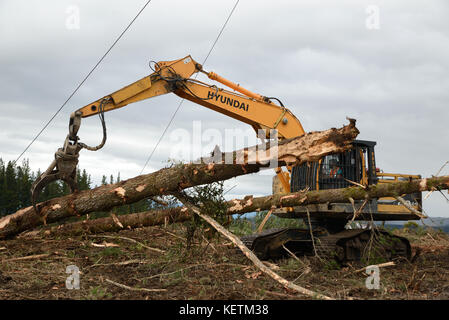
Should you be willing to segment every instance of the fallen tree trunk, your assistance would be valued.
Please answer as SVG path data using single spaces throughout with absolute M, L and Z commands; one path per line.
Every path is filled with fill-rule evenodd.
M 425 191 L 449 189 L 449 176 L 436 177 L 396 182 L 381 184 L 371 185 L 367 187 L 351 187 L 339 189 L 332 189 L 308 191 L 301 191 L 284 195 L 280 194 L 254 198 L 252 196 L 248 196 L 243 199 L 238 200 L 236 199 L 229 202 L 231 205 L 228 210 L 231 214 L 236 213 L 242 213 L 255 211 L 256 209 L 267 210 L 274 208 L 287 207 L 302 206 L 310 204 L 331 203 L 350 203 L 351 199 L 356 200 L 374 199 L 385 197 L 399 197 L 404 194 L 410 194 Z
M 341 189 L 310 191 L 309 192 L 303 191 L 282 195 L 279 194 L 261 197 L 248 196 L 243 199 L 235 199 L 227 202 L 228 208 L 226 214 L 230 215 L 237 214 L 242 214 L 259 210 L 269 210 L 276 207 L 289 207 L 330 202 L 350 202 L 351 198 L 355 200 L 363 200 L 368 198 L 392 197 L 406 193 L 412 193 L 437 189 L 449 189 L 449 176 L 442 176 L 418 180 L 397 182 L 393 183 L 373 185 L 366 189 L 361 187 L 352 187 Z M 60 234 L 72 234 L 95 233 L 118 231 L 124 228 L 135 228 L 139 227 L 161 225 L 167 223 L 173 223 L 186 221 L 192 217 L 187 208 L 181 207 L 162 209 L 117 216 L 120 223 L 115 222 L 113 217 L 101 218 L 93 220 L 87 220 L 54 227 L 39 231 L 49 235 Z M 336 213 L 336 216 L 342 217 L 340 213 Z M 309 215 L 313 216 L 313 212 Z
M 136 213 L 122 215 L 114 217 L 106 217 L 90 220 L 85 220 L 49 227 L 34 231 L 27 232 L 22 235 L 26 237 L 37 234 L 48 235 L 70 235 L 93 234 L 108 232 L 114 232 L 126 229 L 132 229 L 142 227 L 161 225 L 187 221 L 192 217 L 189 211 L 183 207 L 174 207 L 176 208 L 159 209 Z
M 238 176 L 257 172 L 262 168 L 270 166 L 275 158 L 278 166 L 299 164 L 309 161 L 318 159 L 330 153 L 342 152 L 350 148 L 352 142 L 359 132 L 355 126 L 355 120 L 350 119 L 350 124 L 339 129 L 334 128 L 319 132 L 312 132 L 296 138 L 285 140 L 274 146 L 265 144 L 235 152 L 223 159 L 236 159 L 231 164 L 206 162 L 175 165 L 169 168 L 165 168 L 153 173 L 139 176 L 114 184 L 102 186 L 91 190 L 86 190 L 63 197 L 53 199 L 37 205 L 39 214 L 31 207 L 25 208 L 0 219 L 0 238 L 10 237 L 48 222 L 54 222 L 70 216 L 81 215 L 96 211 L 107 211 L 117 206 L 136 202 L 149 197 L 166 194 L 175 191 L 179 191 L 190 187 L 224 180 Z M 237 162 L 238 154 L 243 155 L 243 163 Z

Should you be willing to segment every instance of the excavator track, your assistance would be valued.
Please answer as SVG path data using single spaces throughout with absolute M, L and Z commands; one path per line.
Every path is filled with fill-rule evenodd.
M 249 248 L 262 260 L 273 259 L 273 260 L 289 256 L 289 251 L 298 256 L 311 256 L 315 254 L 315 250 L 318 255 L 323 258 L 332 258 L 343 264 L 350 262 L 363 260 L 370 261 L 374 261 L 379 258 L 389 260 L 400 257 L 411 258 L 411 249 L 409 241 L 406 238 L 393 235 L 385 231 L 373 229 L 361 229 L 345 230 L 333 234 L 329 234 L 326 229 L 318 228 L 313 230 L 313 240 L 309 229 L 285 228 L 287 229 L 273 229 L 267 230 L 262 233 L 243 237 L 241 238 L 245 245 Z

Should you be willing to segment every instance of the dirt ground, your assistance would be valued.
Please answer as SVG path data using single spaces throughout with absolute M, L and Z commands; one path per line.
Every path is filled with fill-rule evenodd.
M 166 227 L 151 227 L 94 236 L 35 238 L 23 238 L 0 241 L 0 299 L 227 299 L 313 299 L 288 290 L 261 272 L 228 241 L 222 237 L 207 240 L 204 234 L 199 234 L 190 250 L 186 250 L 185 231 L 179 224 Z M 298 260 L 292 258 L 269 262 L 274 271 L 296 284 L 337 299 L 449 299 L 449 237 L 441 233 L 428 233 L 423 235 L 405 234 L 412 243 L 414 254 L 412 261 L 403 260 L 395 261 L 396 265 L 380 269 L 380 289 L 366 289 L 365 282 L 367 275 L 356 271 L 364 266 L 359 264 L 342 267 L 332 262 L 314 257 L 302 257 Z M 80 271 L 80 290 L 66 289 L 66 267 L 76 265 Z

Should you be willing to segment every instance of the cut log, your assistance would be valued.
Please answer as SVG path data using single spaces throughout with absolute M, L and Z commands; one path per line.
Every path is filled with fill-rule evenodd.
M 270 210 L 276 207 L 291 207 L 312 204 L 331 202 L 350 202 L 351 198 L 355 200 L 364 200 L 368 198 L 393 197 L 398 194 L 421 192 L 435 188 L 442 189 L 449 189 L 449 176 L 443 176 L 411 181 L 404 181 L 386 184 L 373 185 L 368 188 L 356 187 L 352 187 L 340 189 L 313 191 L 306 192 L 304 191 L 282 195 L 273 195 L 261 197 L 246 196 L 244 199 L 235 199 L 227 202 L 228 207 L 227 211 L 227 215 L 242 214 L 259 210 Z M 117 217 L 124 228 L 134 228 L 148 226 L 162 225 L 166 223 L 173 223 L 186 221 L 192 217 L 187 208 L 181 207 L 163 209 L 123 215 Z M 112 216 L 93 220 L 87 220 L 50 228 L 40 231 L 49 235 L 60 234 L 72 234 L 95 233 L 118 231 L 122 229 L 114 220 Z M 335 213 L 335 217 L 342 217 L 340 213 Z M 313 218 L 313 212 L 309 215 Z
M 142 227 L 161 225 L 169 224 L 186 221 L 190 219 L 191 215 L 189 211 L 183 207 L 176 207 L 174 208 L 160 209 L 117 216 L 116 217 L 121 224 L 117 224 L 113 216 L 100 218 L 91 220 L 86 220 L 69 223 L 56 226 L 47 227 L 40 230 L 26 232 L 21 235 L 25 237 L 37 234 L 48 235 L 70 235 L 93 234 L 108 232 L 114 232 L 126 229 L 132 229 Z
M 355 126 L 355 120 L 348 118 L 350 124 L 339 129 L 334 128 L 324 131 L 307 133 L 303 136 L 289 139 L 285 139 L 277 143 L 277 139 L 274 139 L 275 145 L 273 142 L 226 153 L 222 153 L 216 150 L 212 152 L 211 157 L 203 157 L 193 163 L 215 163 L 238 164 L 257 164 L 264 167 L 269 166 L 273 168 L 285 165 L 297 165 L 306 162 L 312 162 L 317 161 L 326 155 L 347 150 L 351 148 L 353 139 L 357 136 L 359 132 Z M 334 151 L 338 149 L 342 151 Z
M 330 153 L 343 152 L 351 147 L 351 143 L 359 132 L 355 126 L 355 120 L 350 119 L 350 124 L 339 129 L 333 128 L 325 131 L 309 133 L 299 137 L 282 141 L 279 145 L 260 145 L 256 147 L 241 150 L 231 154 L 231 158 L 236 160 L 231 164 L 206 162 L 175 165 L 169 168 L 165 168 L 153 173 L 139 176 L 114 184 L 102 186 L 91 190 L 86 190 L 66 196 L 53 199 L 37 205 L 39 214 L 31 207 L 25 208 L 0 219 L 0 238 L 7 238 L 40 225 L 46 222 L 54 222 L 70 216 L 81 215 L 96 211 L 108 211 L 117 206 L 136 202 L 149 197 L 165 194 L 198 185 L 206 184 L 256 172 L 273 164 L 273 158 L 278 160 L 276 166 L 299 164 L 309 161 L 316 160 Z M 238 154 L 243 154 L 243 163 L 237 162 Z M 226 155 L 223 159 L 230 159 Z

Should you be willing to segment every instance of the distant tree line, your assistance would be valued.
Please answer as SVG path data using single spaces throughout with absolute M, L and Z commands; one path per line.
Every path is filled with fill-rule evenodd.
M 31 187 L 36 178 L 41 174 L 40 169 L 36 172 L 31 171 L 28 159 L 22 161 L 21 165 L 13 164 L 12 160 L 5 163 L 0 157 L 0 216 L 2 216 L 13 213 L 20 209 L 31 205 Z M 66 195 L 70 193 L 70 189 L 63 181 L 56 181 L 51 183 L 43 189 L 38 199 L 39 202 Z M 158 206 L 151 199 L 145 199 L 136 203 L 123 206 L 114 210 L 114 213 L 123 214 L 148 210 Z M 79 189 L 83 190 L 92 189 L 91 175 L 87 173 L 85 169 L 81 170 L 77 168 L 77 180 Z M 116 178 L 111 174 L 108 179 L 104 174 L 101 183 L 103 185 L 115 183 L 120 181 L 120 173 L 118 173 Z M 96 214 L 102 215 L 100 212 Z

